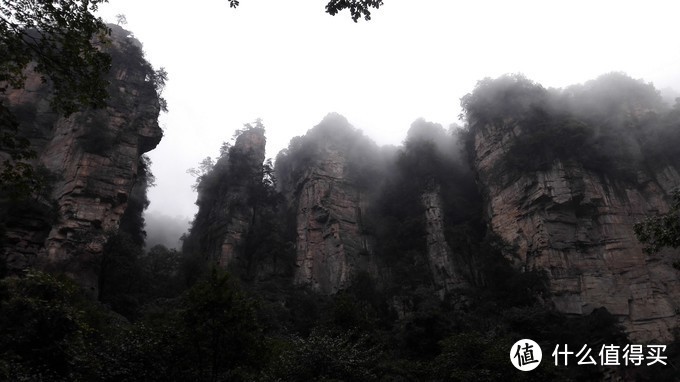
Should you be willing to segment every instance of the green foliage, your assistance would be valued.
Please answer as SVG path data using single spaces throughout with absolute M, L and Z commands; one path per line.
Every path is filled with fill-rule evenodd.
M 488 78 L 479 82 L 474 91 L 462 98 L 461 103 L 468 121 L 471 135 L 491 124 L 512 138 L 501 160 L 497 160 L 492 178 L 502 181 L 511 181 L 520 173 L 549 170 L 558 161 L 575 163 L 600 175 L 607 175 L 613 180 L 632 182 L 637 181 L 637 172 L 646 165 L 656 166 L 658 147 L 664 147 L 660 140 L 648 137 L 667 133 L 673 129 L 661 128 L 662 121 L 668 125 L 668 117 L 658 118 L 667 112 L 659 94 L 653 86 L 619 73 L 609 73 L 583 85 L 573 86 L 563 90 L 547 90 L 519 75 L 506 75 L 494 80 Z
M 488 232 L 481 221 L 472 221 L 464 224 L 448 227 L 445 234 L 452 251 L 461 257 L 465 266 L 460 268 L 461 273 L 465 275 L 468 281 L 475 287 L 473 292 L 483 304 L 480 308 L 494 311 L 500 308 L 531 306 L 537 302 L 537 298 L 541 298 L 548 294 L 548 282 L 545 274 L 538 270 L 527 270 L 521 271 L 515 268 L 505 256 L 512 253 L 514 249 L 506 244 L 500 237 Z
M 170 250 L 161 245 L 154 246 L 145 254 L 142 249 L 129 235 L 123 232 L 119 233 L 108 238 L 102 258 L 99 279 L 99 301 L 106 304 L 113 310 L 131 320 L 139 320 L 146 306 L 158 300 L 177 297 L 186 288 L 187 284 L 185 271 L 182 266 L 184 260 L 181 254 L 174 250 Z
M 209 275 L 180 296 L 169 300 L 159 300 L 146 307 L 144 317 L 134 325 L 126 328 L 107 342 L 102 350 L 102 356 L 108 357 L 107 372 L 109 380 L 136 381 L 231 381 L 252 380 L 255 373 L 254 369 L 258 362 L 266 362 L 267 354 L 262 333 L 256 318 L 256 307 L 252 300 L 245 296 L 223 271 L 214 269 Z
M 36 153 L 30 146 L 30 141 L 25 137 L 18 135 L 19 124 L 15 115 L 0 100 L 0 150 L 9 154 L 10 158 L 2 161 L 0 175 L 0 191 L 9 193 L 13 197 L 29 194 L 34 188 L 39 179 L 36 179 L 33 167 L 26 162 L 36 157 Z
M 185 261 L 180 254 L 161 246 L 154 246 L 146 254 L 144 250 L 145 238 L 143 211 L 148 207 L 147 189 L 154 184 L 154 177 L 150 170 L 151 163 L 147 155 L 139 158 L 137 180 L 127 199 L 127 207 L 121 219 L 118 231 L 109 235 L 101 259 L 99 273 L 99 300 L 108 305 L 115 311 L 130 319 L 138 319 L 143 306 L 156 299 L 174 297 L 182 291 L 186 275 L 182 273 L 182 266 Z
M 310 130 L 303 136 L 294 137 L 290 142 L 288 148 L 280 151 L 276 158 L 275 176 L 281 189 L 293 189 L 309 169 L 326 159 L 328 152 L 342 152 L 347 161 L 344 175 L 358 187 L 363 190 L 371 189 L 377 185 L 376 179 L 381 178 L 382 170 L 378 147 L 361 132 L 350 125 L 346 118 L 336 113 L 329 113 L 319 124 Z
M 217 271 L 180 297 L 150 306 L 144 320 L 132 325 L 108 313 L 92 303 L 70 279 L 37 272 L 29 272 L 23 278 L 11 277 L 0 280 L 0 362 L 0 379 L 24 381 L 82 381 L 86 380 L 119 381 L 228 381 L 253 380 L 259 367 L 268 360 L 263 337 L 255 316 L 255 305 L 223 274 Z
M 142 268 L 146 276 L 146 284 L 145 288 L 149 296 L 146 300 L 151 300 L 155 298 L 170 298 L 179 295 L 184 288 L 185 284 L 180 271 L 180 266 L 182 259 L 182 254 L 173 249 L 169 249 L 162 245 L 157 245 L 149 249 L 146 254 L 141 257 Z
M 330 0 L 325 7 L 328 14 L 334 15 L 345 9 L 348 9 L 354 22 L 363 16 L 366 21 L 370 20 L 371 18 L 370 8 L 378 9 L 383 4 L 383 0 Z
M 517 373 L 515 367 L 508 361 L 508 352 L 514 342 L 509 338 L 474 332 L 465 332 L 452 335 L 441 342 L 442 352 L 434 359 L 432 374 L 441 380 L 452 381 L 497 381 L 501 380 L 516 381 L 530 380 L 530 373 Z
M 672 197 L 672 202 L 670 211 L 666 213 L 646 218 L 645 220 L 634 225 L 634 231 L 639 241 L 646 245 L 645 250 L 649 253 L 654 253 L 659 252 L 663 247 L 680 248 L 680 190 L 674 190 Z
M 195 366 L 208 373 L 213 381 L 219 376 L 231 376 L 235 373 L 242 373 L 237 368 L 250 368 L 256 366 L 256 363 L 264 354 L 262 333 L 256 321 L 255 306 L 232 284 L 227 275 L 214 268 L 208 278 L 196 284 L 188 293 L 184 299 L 185 308 L 181 314 L 185 331 L 194 360 Z
M 267 188 L 275 199 L 267 201 L 264 196 L 256 197 L 253 204 L 257 206 L 250 230 L 246 237 L 243 253 L 246 260 L 245 272 L 240 272 L 244 280 L 251 280 L 254 274 L 265 278 L 276 276 L 287 278 L 293 276 L 295 257 L 295 251 L 293 246 L 286 237 L 284 224 L 280 223 L 282 215 L 277 209 L 280 195 L 274 193 L 273 188 Z
M 214 167 L 215 163 L 212 158 L 208 156 L 201 161 L 198 168 L 191 168 L 185 171 L 196 178 L 194 185 L 192 185 L 192 190 L 197 191 L 204 181 L 208 182 L 207 181 L 206 177 L 210 174 Z M 204 184 L 203 187 L 207 187 Z
M 113 25 L 109 25 L 115 37 L 115 41 L 106 47 L 106 51 L 111 55 L 113 66 L 111 70 L 111 74 L 124 73 L 124 75 L 119 77 L 109 76 L 111 84 L 107 89 L 110 97 L 109 105 L 120 110 L 129 110 L 136 118 L 128 121 L 127 126 L 133 131 L 139 130 L 138 123 L 148 120 L 156 120 L 160 111 L 168 112 L 167 102 L 162 95 L 168 76 L 167 71 L 162 67 L 156 70 L 145 58 L 141 43 L 123 28 Z
M 597 121 L 602 124 L 615 125 L 622 125 L 626 123 L 626 119 L 632 115 L 643 111 L 660 110 L 665 108 L 659 92 L 651 83 L 645 83 L 641 80 L 636 80 L 621 72 L 611 72 L 598 77 L 581 85 L 570 86 L 564 90 L 563 95 L 568 108 L 588 121 Z
M 396 355 L 410 359 L 416 359 L 424 361 L 430 360 L 440 352 L 439 342 L 449 334 L 453 328 L 449 307 L 436 296 L 431 289 L 421 286 L 414 291 L 406 294 L 402 299 L 407 298 L 412 305 L 403 319 L 396 322 L 392 330 L 393 345 Z
M 220 156 L 215 163 L 209 156 L 203 160 L 198 168 L 186 171 L 196 177 L 195 189 L 199 193 L 196 203 L 199 207 L 188 236 L 184 239 L 183 250 L 187 258 L 186 264 L 199 271 L 201 263 L 212 264 L 223 243 L 226 226 L 222 221 L 236 214 L 249 220 L 249 231 L 244 233 L 244 239 L 235 250 L 238 252 L 237 261 L 230 264 L 229 271 L 248 281 L 262 269 L 269 268 L 264 272 L 279 275 L 292 275 L 292 262 L 293 250 L 285 235 L 285 226 L 279 207 L 282 203 L 281 195 L 276 191 L 276 181 L 270 160 L 262 164 L 261 153 L 254 149 L 249 142 L 242 144 L 242 140 L 257 139 L 264 134 L 264 126 L 259 118 L 253 124 L 247 123 L 233 134 L 237 144 L 222 143 Z
M 660 112 L 653 112 L 647 113 L 640 119 L 639 123 L 641 127 L 640 138 L 641 151 L 645 156 L 647 164 L 651 167 L 655 169 L 667 164 L 670 164 L 676 167 L 680 167 L 680 156 L 677 155 L 677 149 L 680 145 L 680 102 L 676 101 L 672 109 L 666 113 Z
M 146 236 L 144 229 L 145 220 L 144 222 L 143 212 L 148 208 L 150 202 L 147 196 L 147 192 L 149 188 L 154 186 L 155 178 L 151 171 L 151 161 L 148 156 L 142 155 L 138 160 L 137 175 L 134 185 L 126 200 L 121 200 L 121 202 L 127 201 L 127 207 L 121 219 L 120 223 L 119 230 L 128 234 L 137 246 L 143 247 Z
M 23 278 L 11 277 L 0 280 L 0 330 L 3 334 L 0 338 L 0 380 L 47 380 L 51 381 L 86 380 L 96 376 L 97 363 L 90 352 L 97 324 L 95 308 L 88 302 L 74 282 L 64 277 L 59 277 L 30 270 Z
M 382 0 L 329 0 L 325 7 L 326 12 L 333 16 L 343 10 L 348 9 L 350 12 L 352 20 L 355 22 L 362 17 L 367 21 L 371 19 L 370 7 L 377 9 L 384 4 Z M 228 0 L 231 8 L 235 8 L 239 6 L 240 0 Z
M 108 30 L 102 20 L 93 16 L 102 0 L 84 1 L 63 0 L 56 2 L 37 2 L 23 0 L 9 2 L 3 0 L 0 12 L 0 83 L 6 83 L 15 88 L 21 88 L 25 79 L 24 70 L 32 60 L 36 65 L 34 70 L 44 75 L 53 85 L 54 97 L 51 102 L 54 108 L 68 115 L 83 107 L 100 107 L 105 105 L 107 83 L 104 77 L 110 67 L 110 57 L 93 46 L 93 39 L 97 39 L 99 43 L 103 43 L 108 35 Z M 2 87 L 0 93 L 6 92 L 7 87 Z
M 546 103 L 547 92 L 544 88 L 520 74 L 503 75 L 497 79 L 486 78 L 478 82 L 473 92 L 466 95 L 461 99 L 461 105 L 469 124 L 482 126 L 491 123 L 502 123 L 504 119 L 521 117 L 525 113 L 533 109 L 542 107 Z
M 305 381 L 309 380 L 322 381 L 377 381 L 379 376 L 376 363 L 380 354 L 380 348 L 367 337 L 350 332 L 332 332 L 320 330 L 313 330 L 307 338 L 293 337 L 288 343 L 286 348 L 264 374 L 262 381 L 280 380 L 287 381 Z
M 48 83 L 46 92 L 50 92 L 53 109 L 61 116 L 68 116 L 78 111 L 77 120 L 85 128 L 79 139 L 83 148 L 87 152 L 103 155 L 121 141 L 124 131 L 110 131 L 109 111 L 101 109 L 108 105 L 138 117 L 129 121 L 127 125 L 135 129 L 140 120 L 157 118 L 157 109 L 167 110 L 167 104 L 160 95 L 167 79 L 167 72 L 162 68 L 156 71 L 144 60 L 142 51 L 130 37 L 112 43 L 109 37 L 111 31 L 101 20 L 92 15 L 101 1 L 82 2 L 65 0 L 53 3 L 18 1 L 0 9 L 0 82 L 8 85 L 0 89 L 0 95 L 13 88 L 21 88 L 26 78 L 26 70 L 33 69 L 43 75 L 43 80 Z M 36 184 L 32 161 L 37 155 L 24 135 L 31 133 L 23 126 L 29 126 L 36 116 L 34 111 L 28 113 L 21 107 L 10 108 L 0 102 L 0 150 L 10 154 L 10 159 L 3 162 L 0 174 L 3 188 L 9 188 L 23 194 L 34 191 Z M 137 98 L 124 93 L 129 86 L 110 74 L 111 67 L 119 72 L 123 67 L 132 79 L 137 73 Z M 118 34 L 120 27 L 112 26 Z M 12 54 L 1 54 L 5 50 Z M 148 101 L 151 107 L 144 106 Z M 51 125 L 51 121 L 42 124 Z
M 99 301 L 108 305 L 115 311 L 129 318 L 135 318 L 142 302 L 141 295 L 144 289 L 144 276 L 140 261 L 143 252 L 141 247 L 135 243 L 131 236 L 123 231 L 109 237 L 102 256 L 99 273 Z
M 194 371 L 187 368 L 186 350 L 182 348 L 183 334 L 177 322 L 176 313 L 172 311 L 162 311 L 165 316 L 165 320 L 146 323 L 140 323 L 130 326 L 125 326 L 112 335 L 106 337 L 96 349 L 97 357 L 103 361 L 101 380 L 106 381 L 120 381 L 124 382 L 149 381 L 157 382 L 168 381 L 199 381 Z
M 76 123 L 82 127 L 82 132 L 78 138 L 81 146 L 86 152 L 105 156 L 110 154 L 111 150 L 122 142 L 126 135 L 132 131 L 136 132 L 142 127 L 138 124 L 157 119 L 159 111 L 167 111 L 167 103 L 162 95 L 168 75 L 164 68 L 155 70 L 145 58 L 139 42 L 126 31 L 117 25 L 110 25 L 113 39 L 102 46 L 102 51 L 106 52 L 111 58 L 111 68 L 106 74 L 106 79 L 108 84 L 106 88 L 108 109 L 98 109 L 92 108 L 82 109 L 76 115 Z M 112 114 L 111 108 L 128 118 L 123 125 L 111 119 Z
M 3 184 L 4 189 L 0 189 L 0 249 L 17 243 L 13 240 L 8 240 L 3 233 L 8 229 L 13 230 L 31 227 L 33 239 L 37 241 L 44 240 L 59 217 L 58 207 L 51 196 L 53 185 L 59 178 L 58 174 L 53 173 L 42 166 L 26 167 L 31 175 L 19 179 L 19 183 L 9 184 Z M 27 187 L 18 186 L 22 182 L 31 182 Z

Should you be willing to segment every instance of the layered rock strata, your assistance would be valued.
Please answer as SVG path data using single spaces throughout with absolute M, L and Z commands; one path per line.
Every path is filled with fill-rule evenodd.
M 192 253 L 224 268 L 233 267 L 245 268 L 244 252 L 247 238 L 252 227 L 257 205 L 255 194 L 263 182 L 263 166 L 266 141 L 263 128 L 254 128 L 243 131 L 237 138 L 233 147 L 219 159 L 212 170 L 206 174 L 198 186 L 198 201 L 199 211 L 194 221 L 192 230 L 184 245 L 185 252 Z
M 253 129 L 245 132 L 239 136 L 231 153 L 230 168 L 235 169 L 235 157 L 246 162 L 239 165 L 243 166 L 243 176 L 236 178 L 234 183 L 230 184 L 227 193 L 221 194 L 223 210 L 227 212 L 224 226 L 225 232 L 218 257 L 218 264 L 226 267 L 242 255 L 246 237 L 251 228 L 255 212 L 253 204 L 247 202 L 252 184 L 262 183 L 262 164 L 265 158 L 265 148 L 266 142 L 263 129 Z
M 28 117 L 20 115 L 20 132 L 31 139 L 32 147 L 38 154 L 33 166 L 41 166 L 56 179 L 51 186 L 51 198 L 58 218 L 45 229 L 38 231 L 30 229 L 31 223 L 9 227 L 7 234 L 9 245 L 5 246 L 4 254 L 10 269 L 38 266 L 63 272 L 72 276 L 96 296 L 97 290 L 99 260 L 108 235 L 116 231 L 127 206 L 127 201 L 137 177 L 140 156 L 156 147 L 163 134 L 157 121 L 160 110 L 158 94 L 149 80 L 148 73 L 118 60 L 114 57 L 109 79 L 111 99 L 107 108 L 100 110 L 78 112 L 66 118 L 56 116 L 49 108 L 49 85 L 41 83 L 39 74 L 31 72 L 24 88 L 7 93 L 7 101 L 11 110 L 30 110 Z M 123 49 L 130 44 L 138 44 L 119 27 L 114 32 L 111 50 Z M 140 50 L 137 60 L 144 60 Z
M 677 251 L 668 251 L 655 255 L 645 254 L 633 231 L 633 225 L 650 214 L 669 211 L 668 196 L 671 190 L 680 184 L 680 176 L 672 166 L 653 173 L 640 170 L 636 184 L 615 181 L 606 176 L 585 170 L 580 163 L 556 161 L 549 170 L 516 174 L 496 174 L 494 170 L 517 134 L 521 134 L 521 126 L 508 124 L 513 127 L 488 125 L 477 130 L 474 137 L 475 165 L 481 184 L 485 191 L 487 215 L 492 229 L 517 249 L 515 263 L 527 269 L 542 269 L 547 271 L 554 304 L 562 312 L 573 314 L 588 314 L 595 308 L 604 307 L 622 320 L 632 340 L 648 341 L 653 340 L 667 341 L 672 339 L 671 330 L 680 323 L 680 274 L 671 264 L 680 255 Z
M 435 286 L 437 287 L 440 298 L 444 298 L 445 294 L 466 285 L 465 281 L 456 269 L 453 260 L 453 253 L 444 235 L 444 228 L 445 224 L 441 197 L 439 187 L 437 187 L 433 190 L 424 192 L 421 199 L 425 208 L 427 251 L 428 259 Z
M 297 256 L 294 284 L 310 286 L 315 291 L 326 294 L 334 293 L 349 286 L 352 278 L 357 270 L 368 260 L 368 240 L 361 232 L 362 206 L 364 202 L 361 193 L 348 177 L 347 155 L 329 142 L 322 149 L 321 159 L 310 166 L 295 188 L 296 192 L 293 198 L 296 202 L 296 229 L 297 235 L 296 246 Z

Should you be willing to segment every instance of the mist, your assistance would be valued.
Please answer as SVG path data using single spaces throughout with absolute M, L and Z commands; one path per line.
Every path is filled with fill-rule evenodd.
M 181 241 L 180 239 L 183 234 L 187 233 L 191 219 L 187 217 L 183 217 L 178 215 L 173 216 L 159 211 L 151 210 L 153 211 L 146 211 L 144 215 L 146 236 L 146 248 L 149 249 L 159 244 L 171 249 L 177 249 L 181 248 Z

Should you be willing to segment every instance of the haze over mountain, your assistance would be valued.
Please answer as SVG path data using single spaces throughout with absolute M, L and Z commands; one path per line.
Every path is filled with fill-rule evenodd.
M 55 9 L 33 2 L 56 20 L 73 20 L 69 26 L 32 28 L 10 34 L 5 13 L 0 12 L 0 53 L 0 83 L 0 380 L 203 381 L 280 381 L 673 380 L 680 360 L 680 154 L 680 102 L 670 90 L 632 73 L 606 70 L 559 85 L 529 75 L 494 73 L 490 66 L 474 67 L 473 72 L 490 69 L 455 96 L 452 77 L 439 74 L 440 65 L 453 74 L 456 65 L 427 50 L 441 45 L 416 29 L 428 6 L 411 8 L 413 35 L 402 19 L 397 41 L 382 22 L 355 24 L 347 18 L 327 29 L 319 23 L 313 37 L 303 25 L 285 21 L 297 37 L 319 48 L 309 56 L 296 51 L 284 26 L 276 37 L 257 28 L 263 20 L 280 23 L 281 15 L 257 21 L 247 17 L 235 24 L 254 35 L 217 44 L 210 33 L 216 14 L 183 4 L 185 22 L 164 33 L 185 58 L 200 49 L 237 55 L 239 47 L 263 52 L 235 64 L 243 73 L 215 58 L 170 61 L 193 69 L 189 76 L 178 70 L 179 83 L 194 82 L 201 86 L 170 89 L 174 72 L 150 65 L 139 38 L 119 25 L 89 27 L 87 8 Z M 577 50 L 561 32 L 537 34 L 534 28 L 560 29 L 554 18 L 530 19 L 514 6 L 504 5 L 485 20 L 460 22 L 479 32 L 486 45 L 469 36 L 457 61 L 462 72 L 491 57 L 510 68 L 519 53 L 536 60 L 541 70 L 557 72 L 548 53 L 561 51 L 562 60 L 592 71 L 600 66 L 572 55 Z M 543 349 L 543 362 L 526 374 L 510 363 L 517 340 L 531 338 Z M 571 33 L 603 42 L 587 31 L 604 9 L 594 4 L 591 14 L 563 10 L 585 26 Z M 640 47 L 633 55 L 613 41 L 591 54 L 673 58 Z M 255 110 L 285 110 L 287 124 L 253 115 L 236 123 L 245 102 Z M 461 112 L 459 121 L 422 117 L 423 105 L 446 105 L 444 114 Z M 434 14 L 421 28 L 429 32 L 449 31 L 447 14 Z M 236 11 L 293 11 L 304 4 L 276 2 Z M 566 348 L 591 350 L 595 365 L 579 365 Z M 387 130 L 367 129 L 358 110 L 370 110 Z M 221 128 L 220 134 L 196 146 L 207 122 Z M 481 27 L 491 21 L 516 28 L 501 36 Z M 381 49 L 400 52 L 393 65 L 379 66 Z M 622 5 L 624 20 L 635 20 L 647 11 Z M 102 67 L 68 65 L 93 53 Z M 191 15 L 199 9 L 205 28 L 195 37 Z M 533 43 L 532 49 L 511 44 L 516 33 Z M 154 156 L 168 140 L 174 154 Z M 602 355 L 607 350 L 621 350 L 616 362 Z M 348 25 L 357 27 L 348 35 L 332 35 Z M 637 42 L 652 31 L 624 35 Z M 200 154 L 187 167 L 181 163 L 195 151 Z M 197 209 L 193 219 L 184 216 L 190 203 Z M 37 56 L 25 44 L 40 51 L 64 54 Z M 565 360 L 548 354 L 563 347 Z M 633 351 L 647 362 L 629 362 Z M 655 32 L 668 27 L 660 15 Z M 175 103 L 181 112 L 161 114 Z M 45 66 L 45 56 L 64 67 Z M 109 95 L 104 105 L 96 101 L 99 93 Z M 159 118 L 174 126 L 162 130 Z M 533 9 L 552 15 L 545 5 Z

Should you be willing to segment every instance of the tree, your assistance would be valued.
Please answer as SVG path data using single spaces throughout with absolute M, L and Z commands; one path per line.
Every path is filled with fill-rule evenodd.
M 646 245 L 645 251 L 649 253 L 658 253 L 663 247 L 680 248 L 680 188 L 673 191 L 671 208 L 669 212 L 661 215 L 646 218 L 645 220 L 634 225 L 634 231 L 639 241 Z M 680 267 L 680 262 L 675 262 L 674 267 Z
M 110 67 L 110 58 L 93 44 L 93 40 L 103 44 L 110 32 L 100 17 L 93 16 L 99 4 L 106 0 L 61 0 L 55 1 L 41 0 L 37 1 L 25 0 L 12 1 L 2 0 L 0 10 L 0 94 L 11 88 L 21 88 L 26 78 L 25 70 L 31 62 L 35 63 L 34 70 L 42 74 L 45 82 L 49 80 L 53 87 L 54 97 L 51 104 L 55 109 L 69 115 L 84 106 L 105 107 L 107 83 L 104 78 Z
M 184 309 L 182 313 L 183 331 L 187 342 L 186 346 L 194 357 L 193 364 L 203 376 L 205 380 L 225 380 L 227 376 L 239 381 L 236 376 L 245 372 L 246 369 L 256 367 L 264 355 L 264 339 L 257 321 L 255 305 L 230 279 L 229 275 L 218 269 L 212 269 L 209 277 L 193 286 L 187 293 L 183 302 Z
M 98 380 L 92 373 L 94 364 L 91 339 L 97 329 L 95 317 L 99 314 L 97 309 L 84 295 L 75 282 L 64 276 L 57 276 L 35 271 L 29 271 L 22 277 L 10 277 L 0 280 L 0 360 L 0 380 L 29 381 Z
M 10 89 L 19 89 L 23 87 L 29 70 L 34 70 L 42 75 L 42 81 L 51 84 L 53 96 L 50 102 L 54 110 L 67 116 L 84 107 L 104 107 L 107 96 L 107 82 L 104 77 L 110 68 L 110 56 L 96 48 L 95 40 L 102 45 L 110 32 L 101 19 L 94 16 L 99 4 L 107 0 L 37 0 L 0 0 L 0 98 Z M 28 140 L 18 135 L 18 122 L 5 103 L 0 100 L 0 150 L 9 154 L 10 158 L 3 162 L 0 180 L 4 189 L 13 189 L 14 193 L 26 194 L 36 188 L 33 167 L 25 162 L 35 157 L 35 153 L 30 147 Z
M 373 8 L 377 9 L 383 4 L 383 0 L 330 0 L 325 7 L 328 14 L 334 15 L 345 9 L 349 9 L 353 20 L 355 23 L 362 15 L 366 21 L 371 20 L 371 14 L 369 8 Z
M 202 181 L 210 174 L 214 167 L 215 163 L 209 155 L 201 161 L 198 168 L 191 168 L 186 170 L 186 174 L 187 173 L 196 178 L 194 185 L 192 185 L 192 190 L 197 191 Z M 223 145 L 224 148 L 224 142 Z
M 383 0 L 329 0 L 325 7 L 327 13 L 333 16 L 343 10 L 348 9 L 354 22 L 357 22 L 358 19 L 362 17 L 367 21 L 371 19 L 371 15 L 370 8 L 378 9 L 379 7 L 383 5 Z M 230 7 L 235 8 L 239 5 L 239 0 L 229 0 Z

